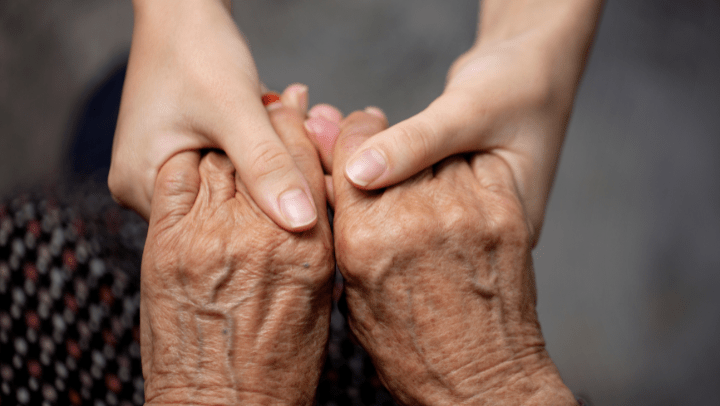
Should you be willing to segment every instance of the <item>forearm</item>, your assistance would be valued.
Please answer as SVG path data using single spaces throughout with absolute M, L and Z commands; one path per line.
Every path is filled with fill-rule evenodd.
M 480 6 L 478 34 L 474 46 L 456 61 L 448 75 L 448 90 L 465 89 L 477 82 L 483 94 L 493 93 L 490 113 L 496 120 L 505 117 L 508 121 L 493 134 L 497 138 L 495 151 L 506 159 L 516 176 L 516 180 L 534 228 L 533 233 L 535 242 L 541 228 L 544 210 L 572 109 L 575 96 L 585 66 L 587 53 L 592 42 L 603 0 L 482 0 Z
M 202 269 L 207 282 L 189 276 L 181 269 L 166 271 L 145 265 L 143 271 L 145 291 L 152 291 L 141 299 L 141 343 L 147 405 L 203 405 L 240 404 L 311 405 L 323 363 L 330 309 L 329 284 L 320 297 L 308 295 L 305 287 L 277 286 L 266 282 L 282 272 L 277 269 L 257 269 L 249 264 L 243 267 L 259 277 L 256 281 L 239 271 L 224 279 L 212 276 L 227 275 L 224 269 Z M 158 275 L 172 275 L 164 285 L 158 282 Z M 180 286 L 177 282 L 185 279 L 187 284 Z
M 477 44 L 483 44 L 520 38 L 526 36 L 534 37 L 538 41 L 537 45 L 544 45 L 566 54 L 568 58 L 581 58 L 587 50 L 591 42 L 599 16 L 603 0 L 481 0 L 479 18 Z
M 201 9 L 202 7 L 219 5 L 225 8 L 229 14 L 231 11 L 231 0 L 212 0 L 190 1 L 164 0 L 132 0 L 133 6 L 136 18 L 138 14 L 146 13 L 153 9 L 158 9 L 163 11 L 166 15 L 171 13 L 176 10 L 181 10 L 185 8 Z
M 602 6 L 603 0 L 481 0 L 477 36 L 474 48 L 490 48 L 504 44 L 514 44 L 525 50 L 530 63 L 536 66 L 539 72 L 545 73 L 551 93 L 566 95 L 564 104 L 571 104 L 585 65 L 587 53 L 592 42 Z
M 555 366 L 545 350 L 526 357 L 512 361 L 498 367 L 502 371 L 497 375 L 504 376 L 504 379 L 494 380 L 495 386 L 480 392 L 469 404 L 476 405 L 508 405 L 531 406 L 575 406 L 577 403 L 572 393 L 562 380 Z M 510 371 L 516 371 L 510 375 L 504 375 Z
M 232 27 L 237 30 L 231 12 L 230 1 L 225 0 L 174 1 L 170 0 L 133 0 L 134 18 L 134 37 L 139 35 L 156 39 L 163 39 L 167 41 L 206 36 L 199 32 L 209 27 Z

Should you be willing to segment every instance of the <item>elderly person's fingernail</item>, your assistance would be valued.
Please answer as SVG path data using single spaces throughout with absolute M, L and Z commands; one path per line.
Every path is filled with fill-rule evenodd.
M 313 205 L 305 192 L 299 189 L 293 189 L 283 193 L 279 199 L 279 204 L 283 215 L 294 229 L 305 226 L 313 222 L 317 216 Z
M 386 117 L 384 113 L 380 108 L 373 106 L 368 106 L 363 110 L 367 113 L 382 119 L 386 119 Z
M 304 122 L 304 127 L 309 134 L 322 134 L 326 128 L 325 124 L 322 119 L 316 118 L 310 118 Z
M 385 159 L 379 152 L 374 149 L 369 149 L 364 151 L 354 160 L 348 163 L 346 167 L 346 175 L 355 185 L 362 186 L 366 186 L 370 183 L 375 180 L 385 172 L 387 168 L 387 164 Z
M 317 118 L 322 117 L 334 123 L 339 125 L 342 120 L 342 113 L 336 108 L 332 106 L 325 104 L 319 104 L 310 109 L 308 113 L 308 117 L 313 118 Z
M 286 93 L 288 97 L 287 101 L 288 105 L 305 114 L 308 108 L 308 87 L 303 84 L 293 84 L 286 89 Z

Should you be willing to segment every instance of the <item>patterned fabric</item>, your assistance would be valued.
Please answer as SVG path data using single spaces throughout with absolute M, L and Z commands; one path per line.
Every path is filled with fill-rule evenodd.
M 82 199 L 75 199 L 73 204 L 60 204 L 57 200 L 26 195 L 0 204 L 0 405 L 66 405 L 119 406 L 143 405 L 144 399 L 139 340 L 139 268 L 147 226 L 141 218 L 117 206 L 107 194 L 93 192 L 91 187 L 81 191 Z M 395 405 L 390 396 L 380 382 L 367 354 L 349 336 L 342 310 L 342 277 L 336 272 L 328 356 L 318 388 L 317 401 L 318 405 Z M 579 398 L 579 405 L 588 405 Z
M 110 406 L 142 405 L 144 400 L 139 341 L 139 274 L 141 254 L 147 227 L 141 218 L 117 206 L 102 187 L 87 186 L 78 193 L 83 198 L 61 200 L 44 197 L 53 194 L 25 195 L 0 204 L 0 405 L 75 405 Z M 341 277 L 337 274 L 328 356 L 318 389 L 318 405 L 393 405 L 391 398 L 380 382 L 366 353 L 350 339 L 344 319 L 337 304 L 342 288 Z

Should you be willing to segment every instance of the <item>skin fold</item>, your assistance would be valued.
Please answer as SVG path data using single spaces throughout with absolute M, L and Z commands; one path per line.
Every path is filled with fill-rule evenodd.
M 150 405 L 312 404 L 325 355 L 331 305 L 331 278 L 334 273 L 332 237 L 326 214 L 321 212 L 317 223 L 310 231 L 291 233 L 277 226 L 254 202 L 230 161 L 223 153 L 190 151 L 174 156 L 161 169 L 156 183 L 141 276 L 141 344 L 146 403 Z M 283 141 L 308 180 L 316 204 L 323 208 L 326 200 L 321 167 L 315 150 L 302 129 L 304 113 L 291 107 L 274 106 L 270 119 L 283 136 Z

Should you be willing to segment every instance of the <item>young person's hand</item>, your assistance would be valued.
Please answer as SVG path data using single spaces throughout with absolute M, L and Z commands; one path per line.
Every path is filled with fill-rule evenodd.
M 132 45 L 113 149 L 113 154 L 108 183 L 115 199 L 148 218 L 157 174 L 162 165 L 180 152 L 216 147 L 226 153 L 255 204 L 278 225 L 287 230 L 296 231 L 309 229 L 315 224 L 318 212 L 306 179 L 273 128 L 261 98 L 261 86 L 249 48 L 230 15 L 229 4 L 216 0 L 186 1 L 164 0 L 134 0 L 135 22 Z M 301 85 L 290 87 L 291 103 L 304 113 L 307 103 L 307 88 Z
M 599 12 L 600 0 L 487 0 L 482 2 L 479 34 L 476 44 L 456 61 L 449 72 L 445 91 L 423 111 L 367 140 L 351 157 L 343 170 L 347 177 L 356 187 L 369 190 L 383 188 L 400 182 L 451 155 L 467 152 L 491 152 L 503 160 L 513 172 L 523 208 L 528 213 L 533 244 L 537 241 L 544 217 L 544 212 L 576 90 Z

